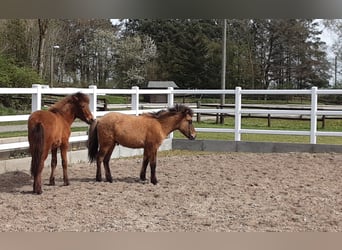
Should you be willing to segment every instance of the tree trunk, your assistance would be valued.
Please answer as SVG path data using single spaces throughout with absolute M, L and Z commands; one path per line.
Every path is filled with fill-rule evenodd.
M 49 19 L 38 19 L 39 33 L 38 55 L 37 58 L 37 71 L 41 78 L 42 76 L 43 78 L 44 64 L 45 48 L 46 36 Z

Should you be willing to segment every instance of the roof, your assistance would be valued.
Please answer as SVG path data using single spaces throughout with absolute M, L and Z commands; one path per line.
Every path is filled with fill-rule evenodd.
M 149 81 L 147 87 L 150 88 L 169 88 L 167 87 L 179 88 L 175 83 L 174 81 Z

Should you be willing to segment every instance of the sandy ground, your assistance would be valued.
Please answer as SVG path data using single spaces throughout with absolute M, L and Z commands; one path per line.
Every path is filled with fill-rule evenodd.
M 28 172 L 8 172 L 0 175 L 0 219 L 1 231 L 35 232 L 40 231 L 167 231 L 181 232 L 186 231 L 256 232 L 273 231 L 289 232 L 310 231 L 342 231 L 342 154 L 279 153 L 266 154 L 244 153 L 199 153 L 179 152 L 177 153 L 159 153 L 157 169 L 158 185 L 139 182 L 138 178 L 141 162 L 141 157 L 117 159 L 112 160 L 111 166 L 114 182 L 95 182 L 95 166 L 87 164 L 76 164 L 69 167 L 70 186 L 63 186 L 61 166 L 56 171 L 56 186 L 48 186 L 49 167 L 44 168 L 44 177 L 43 195 L 32 195 L 32 180 Z

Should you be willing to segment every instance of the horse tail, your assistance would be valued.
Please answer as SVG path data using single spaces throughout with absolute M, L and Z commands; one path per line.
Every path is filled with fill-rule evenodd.
M 87 144 L 88 148 L 88 158 L 91 163 L 95 161 L 98 151 L 98 138 L 97 120 L 96 120 L 92 122 L 89 128 L 88 135 L 88 140 Z
M 31 165 L 31 175 L 35 177 L 38 173 L 38 171 L 42 156 L 44 144 L 44 131 L 43 127 L 41 123 L 39 123 L 35 125 L 31 131 L 30 142 L 31 154 L 32 158 Z

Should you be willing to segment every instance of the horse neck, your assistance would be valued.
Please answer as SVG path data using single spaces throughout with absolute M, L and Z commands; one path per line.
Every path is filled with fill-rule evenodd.
M 181 118 L 180 115 L 167 115 L 169 116 L 164 116 L 160 118 L 159 117 L 159 122 L 161 123 L 163 131 L 167 135 L 174 131 L 174 130 L 178 129 L 178 126 Z
M 71 127 L 71 125 L 75 119 L 76 118 L 74 112 L 72 111 L 72 107 L 71 107 L 68 105 L 64 105 L 63 107 L 59 108 L 55 108 L 51 110 L 54 113 L 59 114 Z

